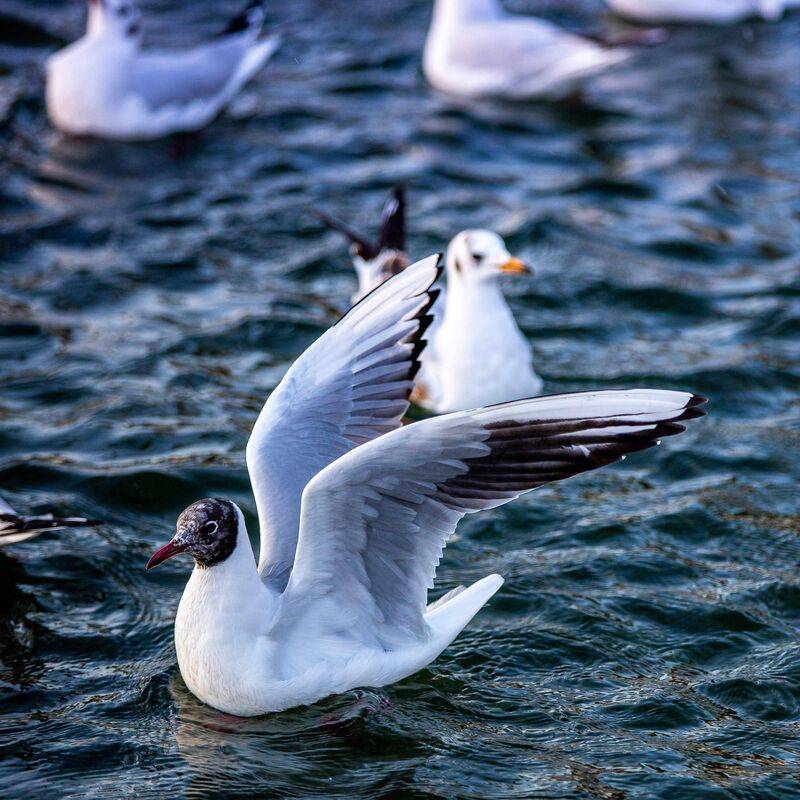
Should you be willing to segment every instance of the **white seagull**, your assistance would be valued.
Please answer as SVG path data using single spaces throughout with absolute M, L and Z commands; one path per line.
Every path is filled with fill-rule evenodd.
M 427 606 L 427 595 L 446 541 L 465 514 L 500 505 L 540 485 L 610 463 L 684 429 L 680 422 L 702 415 L 702 399 L 685 392 L 642 390 L 601 392 L 535 399 L 432 418 L 401 428 L 410 393 L 439 271 L 433 256 L 392 277 L 356 305 L 297 360 L 264 405 L 247 446 L 247 462 L 259 516 L 261 551 L 257 567 L 241 510 L 228 499 L 206 499 L 191 505 L 178 517 L 176 536 L 149 559 L 148 569 L 183 551 L 192 554 L 196 564 L 179 604 L 175 626 L 175 643 L 180 671 L 189 689 L 202 701 L 226 713 L 249 717 L 308 704 L 335 693 L 396 682 L 432 662 L 501 586 L 502 577 L 492 574 Z
M 473 98 L 530 99 L 558 99 L 582 87 L 588 78 L 627 59 L 630 51 L 604 47 L 586 38 L 565 31 L 546 21 L 507 13 L 498 0 L 435 0 L 432 21 L 424 48 L 423 69 L 428 81 L 437 89 L 446 93 Z
M 499 277 L 505 274 L 521 275 L 530 274 L 530 269 L 519 259 L 511 255 L 500 235 L 488 230 L 465 230 L 455 236 L 448 246 L 446 254 L 447 294 L 439 303 L 443 305 L 440 322 L 431 333 L 430 344 L 424 355 L 413 397 L 418 405 L 440 413 L 467 409 L 539 395 L 544 384 L 532 366 L 532 347 L 518 326 L 499 284 Z
M 79 517 L 55 517 L 51 514 L 36 516 L 21 516 L 0 497 L 0 546 L 14 544 L 34 538 L 47 530 L 55 530 L 70 527 L 81 527 L 99 525 L 100 521 Z
M 653 24 L 677 23 L 718 24 L 722 25 L 735 23 L 751 17 L 760 17 L 766 20 L 775 20 L 781 17 L 786 9 L 800 7 L 800 0 L 606 0 L 610 8 L 619 15 L 631 20 Z
M 126 139 L 148 139 L 202 128 L 210 122 L 277 49 L 280 37 L 259 38 L 264 19 L 263 0 L 252 2 L 213 41 L 182 52 L 143 51 L 140 46 L 141 36 L 140 15 L 132 0 L 88 0 L 88 19 L 86 35 L 52 56 L 47 63 L 46 97 L 48 114 L 55 126 L 70 134 Z
M 532 272 L 523 262 L 510 254 L 502 238 L 494 232 L 479 229 L 463 231 L 452 239 L 446 253 L 447 292 L 440 286 L 442 296 L 433 307 L 433 320 L 412 400 L 420 406 L 439 413 L 467 409 L 540 394 L 544 384 L 532 366 L 532 347 L 518 326 L 501 290 L 499 279 L 504 274 L 524 275 Z M 385 207 L 380 238 L 375 246 L 344 224 L 324 214 L 317 214 L 328 226 L 345 234 L 351 242 L 351 253 L 359 281 L 354 300 L 362 297 L 408 264 L 405 247 L 405 199 L 402 190 L 396 189 Z

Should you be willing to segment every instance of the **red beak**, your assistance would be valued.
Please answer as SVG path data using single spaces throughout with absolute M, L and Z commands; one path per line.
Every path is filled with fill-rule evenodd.
M 168 543 L 156 551 L 151 557 L 146 565 L 146 569 L 149 570 L 170 558 L 187 550 L 190 545 L 187 543 L 177 543 L 173 540 Z

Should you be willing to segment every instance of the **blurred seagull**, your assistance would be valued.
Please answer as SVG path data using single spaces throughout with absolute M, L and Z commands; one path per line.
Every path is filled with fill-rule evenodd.
M 247 462 L 259 516 L 261 551 L 257 567 L 242 513 L 232 501 L 217 498 L 198 501 L 181 512 L 173 539 L 150 557 L 148 569 L 184 551 L 194 556 L 195 566 L 178 607 L 174 633 L 178 662 L 186 685 L 202 701 L 230 715 L 253 716 L 314 702 L 331 694 L 398 681 L 433 661 L 502 585 L 500 575 L 490 575 L 427 606 L 427 595 L 445 544 L 463 515 L 500 505 L 538 486 L 613 462 L 684 430 L 682 422 L 702 415 L 702 398 L 683 392 L 646 390 L 612 391 L 541 398 L 432 418 L 402 428 L 401 419 L 407 406 L 439 273 L 438 259 L 432 256 L 394 276 L 360 301 L 295 362 L 263 407 L 247 445 Z
M 18 514 L 0 497 L 0 546 L 19 543 L 35 537 L 47 530 L 55 530 L 70 527 L 81 527 L 98 525 L 100 521 L 77 517 L 55 517 L 51 514 L 39 516 L 22 516 Z
M 786 9 L 800 7 L 800 0 L 607 0 L 609 7 L 617 14 L 631 20 L 653 24 L 676 23 L 719 24 L 732 24 L 750 17 L 761 17 L 766 20 L 775 20 L 780 18 Z
M 502 292 L 499 281 L 502 275 L 531 275 L 530 268 L 510 254 L 502 238 L 491 230 L 464 230 L 455 236 L 448 246 L 446 256 L 447 294 L 439 303 L 442 307 L 440 323 L 431 331 L 429 347 L 425 353 L 412 400 L 421 406 L 440 413 L 462 410 L 541 394 L 543 383 L 532 367 L 532 346 L 520 329 Z
M 502 238 L 492 231 L 476 229 L 460 232 L 449 244 L 446 255 L 447 292 L 440 286 L 441 297 L 432 309 L 433 321 L 427 336 L 428 342 L 412 399 L 416 404 L 436 412 L 449 412 L 538 395 L 544 385 L 532 366 L 532 347 L 518 326 L 497 280 L 504 274 L 521 275 L 531 274 L 531 270 L 519 259 L 510 254 Z M 318 215 L 326 225 L 344 234 L 351 242 L 351 253 L 359 281 L 359 288 L 353 299 L 360 298 L 407 265 L 408 257 L 405 251 L 405 200 L 402 189 L 397 188 L 385 206 L 379 241 L 375 247 L 342 223 L 324 214 Z
M 337 219 L 319 211 L 315 215 L 329 228 L 343 234 L 351 243 L 350 251 L 358 279 L 358 291 L 352 295 L 351 301 L 355 303 L 389 278 L 405 269 L 409 263 L 405 247 L 405 193 L 402 186 L 396 186 L 383 208 L 378 239 L 374 244 Z
M 172 133 L 199 129 L 208 124 L 278 48 L 279 36 L 259 38 L 265 14 L 262 0 L 251 2 L 213 41 L 183 52 L 142 51 L 140 14 L 131 0 L 89 0 L 87 32 L 81 39 L 52 56 L 47 63 L 47 109 L 52 122 L 66 133 L 125 139 L 157 138 Z
M 437 89 L 450 94 L 474 98 L 524 99 L 529 98 L 558 99 L 580 88 L 587 78 L 627 59 L 630 51 L 603 47 L 588 39 L 565 31 L 546 21 L 507 13 L 498 0 L 435 0 L 432 21 L 424 48 L 423 69 L 428 81 Z

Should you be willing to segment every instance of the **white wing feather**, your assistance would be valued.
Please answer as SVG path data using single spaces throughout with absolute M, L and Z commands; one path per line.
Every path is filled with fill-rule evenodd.
M 659 438 L 684 431 L 681 422 L 704 414 L 696 407 L 704 401 L 688 393 L 652 390 L 632 390 L 566 395 L 526 400 L 420 421 L 353 450 L 316 475 L 303 494 L 301 527 L 295 566 L 285 592 L 277 625 L 288 625 L 300 636 L 320 634 L 354 638 L 367 646 L 389 649 L 425 640 L 429 632 L 425 617 L 427 597 L 444 545 L 464 514 L 498 506 L 543 484 L 614 462 L 628 453 L 653 446 Z
M 261 534 L 259 570 L 263 578 L 282 590 L 294 560 L 299 526 L 301 496 L 306 485 L 320 470 L 353 448 L 398 428 L 405 413 L 424 342 L 422 336 L 430 320 L 428 312 L 437 294 L 430 288 L 440 275 L 439 257 L 432 256 L 406 269 L 356 304 L 338 323 L 327 331 L 294 363 L 266 403 L 256 423 L 247 446 L 247 462 L 258 509 Z

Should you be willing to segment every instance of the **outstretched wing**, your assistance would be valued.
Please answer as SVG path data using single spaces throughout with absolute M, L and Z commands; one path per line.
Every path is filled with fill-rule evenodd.
M 388 249 L 399 251 L 405 251 L 405 191 L 403 185 L 398 185 L 394 189 L 383 210 L 381 220 L 381 225 L 377 248 L 378 252 Z
M 371 244 L 366 237 L 359 234 L 347 225 L 338 219 L 320 211 L 314 211 L 313 213 L 326 228 L 336 231 L 342 234 L 350 242 L 355 254 L 367 261 L 376 257 L 379 251 L 377 247 Z
M 297 556 L 277 624 L 288 624 L 301 635 L 309 630 L 353 637 L 366 644 L 386 649 L 427 638 L 426 601 L 444 545 L 464 514 L 498 506 L 538 486 L 618 461 L 627 454 L 653 446 L 662 437 L 683 432 L 682 422 L 702 415 L 703 398 L 678 391 L 634 390 L 564 395 L 520 401 L 421 421 L 351 451 L 317 475 L 304 492 Z
M 301 495 L 307 484 L 319 471 L 351 449 L 399 427 L 406 410 L 425 341 L 423 335 L 430 322 L 429 311 L 437 292 L 430 288 L 440 275 L 439 256 L 430 256 L 380 286 L 354 306 L 337 324 L 323 334 L 291 367 L 262 410 L 247 445 L 247 463 L 259 513 L 261 536 L 259 570 L 263 578 L 280 590 L 284 588 L 294 560 L 299 526 Z

